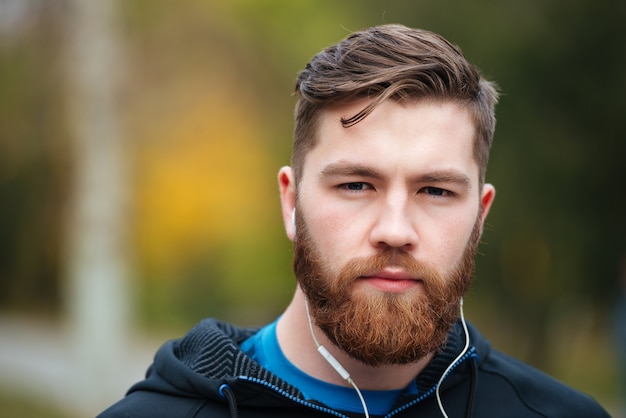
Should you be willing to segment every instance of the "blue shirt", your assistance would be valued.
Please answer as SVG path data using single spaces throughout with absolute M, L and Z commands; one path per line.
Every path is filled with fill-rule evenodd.
M 242 343 L 241 348 L 244 352 L 259 363 L 265 368 L 287 382 L 298 388 L 307 399 L 314 399 L 321 402 L 334 409 L 352 412 L 363 412 L 363 407 L 356 391 L 351 387 L 339 386 L 322 381 L 311 376 L 299 369 L 285 357 L 279 344 L 276 333 L 276 321 L 262 328 L 259 332 Z M 382 391 L 361 390 L 369 412 L 374 415 L 383 415 L 389 412 L 402 393 L 417 394 L 417 388 L 414 380 L 406 389 Z

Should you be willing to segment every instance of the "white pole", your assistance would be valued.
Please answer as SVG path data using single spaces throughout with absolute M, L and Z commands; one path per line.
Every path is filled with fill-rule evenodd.
M 121 398 L 125 389 L 115 381 L 122 369 L 129 319 L 129 296 L 126 231 L 127 209 L 127 165 L 119 116 L 122 63 L 116 18 L 117 0 L 70 0 L 67 24 L 67 52 L 65 64 L 67 77 L 69 126 L 73 141 L 73 190 L 68 219 L 67 276 L 67 303 L 71 341 L 75 364 L 73 368 L 75 399 L 84 399 L 84 408 L 99 408 L 110 402 L 112 390 Z

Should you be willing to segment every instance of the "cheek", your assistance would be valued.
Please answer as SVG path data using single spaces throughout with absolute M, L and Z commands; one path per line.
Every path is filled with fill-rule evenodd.
M 463 217 L 448 223 L 445 228 L 439 230 L 436 234 L 437 238 L 433 240 L 435 247 L 434 252 L 444 270 L 450 270 L 454 269 L 463 256 L 473 230 L 476 218 L 472 219 Z
M 312 238 L 321 246 L 320 251 L 328 251 L 329 247 L 335 246 L 340 247 L 345 239 L 345 235 L 350 234 L 350 226 L 345 219 L 340 216 L 336 213 L 324 212 L 318 212 L 306 219 Z
M 314 213 L 309 213 L 305 214 L 306 220 L 310 235 L 328 267 L 333 269 L 341 266 L 343 262 L 340 258 L 348 258 L 356 256 L 360 240 L 360 236 L 364 234 L 360 229 L 359 222 L 362 220 L 352 214 L 345 214 L 337 210 L 315 210 Z

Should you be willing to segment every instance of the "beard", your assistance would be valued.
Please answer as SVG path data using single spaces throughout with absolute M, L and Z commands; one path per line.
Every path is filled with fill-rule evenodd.
M 480 237 L 480 214 L 477 219 L 470 237 L 460 260 L 449 274 L 442 274 L 435 268 L 416 260 L 407 252 L 397 249 L 382 250 L 374 256 L 352 259 L 335 274 L 328 270 L 301 214 L 302 210 L 296 210 L 298 228 L 294 242 L 294 272 L 309 304 L 311 314 L 315 323 L 331 341 L 351 357 L 369 366 L 374 366 L 412 363 L 442 349 L 445 344 L 448 333 L 460 314 L 460 301 L 471 285 L 474 268 L 474 257 Z M 421 279 L 422 285 L 403 293 L 387 293 L 371 289 L 354 289 L 359 278 L 382 270 L 387 267 L 400 267 L 413 277 Z

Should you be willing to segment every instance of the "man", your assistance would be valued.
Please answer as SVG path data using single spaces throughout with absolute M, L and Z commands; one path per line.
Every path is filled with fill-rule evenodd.
M 459 49 L 438 35 L 397 25 L 386 25 L 358 32 L 315 56 L 298 78 L 292 166 L 280 169 L 278 176 L 284 223 L 288 237 L 294 242 L 294 269 L 298 284 L 293 300 L 278 320 L 260 330 L 242 329 L 214 320 L 204 320 L 183 338 L 163 345 L 145 379 L 131 388 L 126 398 L 103 413 L 101 417 L 385 417 L 607 417 L 607 413 L 592 399 L 569 388 L 534 369 L 491 349 L 487 341 L 463 318 L 462 299 L 472 280 L 474 254 L 496 190 L 484 181 L 488 156 L 494 132 L 497 91 L 464 57 Z

